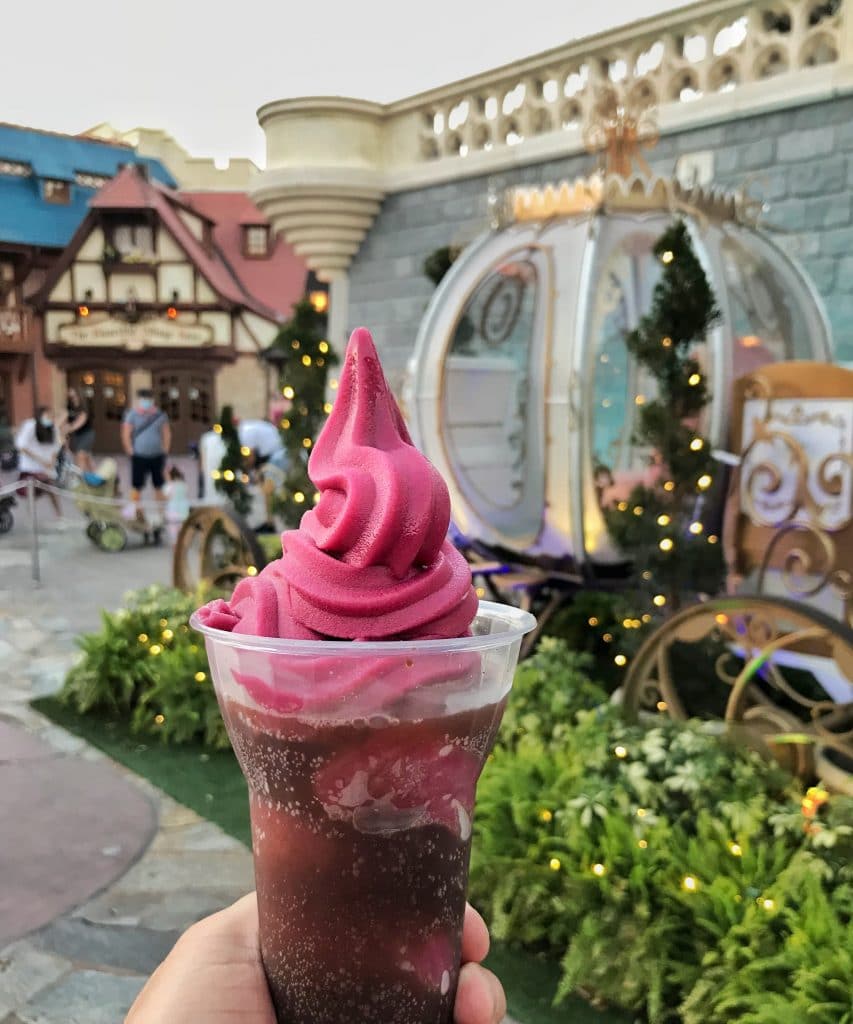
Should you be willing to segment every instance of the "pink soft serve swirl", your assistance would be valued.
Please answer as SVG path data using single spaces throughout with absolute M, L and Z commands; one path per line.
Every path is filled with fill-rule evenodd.
M 397 640 L 459 637 L 467 634 L 478 607 L 467 562 L 446 538 L 450 516 L 449 492 L 439 473 L 414 446 L 383 373 L 370 333 L 359 327 L 350 338 L 336 402 L 309 460 L 309 476 L 321 495 L 318 504 L 304 514 L 299 529 L 282 534 L 283 556 L 265 567 L 259 575 L 239 582 L 230 601 L 215 601 L 200 610 L 201 622 L 211 627 L 250 635 L 302 639 Z

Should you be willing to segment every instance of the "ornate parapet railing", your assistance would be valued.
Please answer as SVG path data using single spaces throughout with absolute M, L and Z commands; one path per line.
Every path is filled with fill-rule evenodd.
M 491 151 L 503 146 L 518 146 L 536 137 L 555 132 L 573 132 L 577 136 L 589 122 L 599 89 L 609 84 L 660 106 L 689 104 L 797 72 L 840 63 L 846 56 L 850 0 L 789 0 L 775 3 L 719 2 L 700 3 L 556 49 L 441 90 L 392 105 L 391 112 L 418 108 L 418 156 L 424 161 Z

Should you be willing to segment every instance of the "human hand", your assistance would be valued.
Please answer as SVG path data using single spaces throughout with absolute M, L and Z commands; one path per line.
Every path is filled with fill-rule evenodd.
M 256 896 L 253 892 L 230 907 L 195 924 L 178 941 L 170 954 L 148 981 L 127 1016 L 126 1024 L 277 1024 L 260 958 Z M 505 995 L 497 978 L 479 964 L 488 952 L 489 936 L 483 920 L 473 908 L 467 906 L 463 931 L 461 969 L 455 1007 L 455 1024 L 499 1024 L 506 1012 Z

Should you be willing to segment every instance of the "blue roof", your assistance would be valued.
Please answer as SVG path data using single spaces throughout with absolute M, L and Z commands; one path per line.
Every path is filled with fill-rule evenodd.
M 124 163 L 134 162 L 147 166 L 152 179 L 176 188 L 175 179 L 158 160 L 138 156 L 133 149 L 121 145 L 50 133 L 12 125 L 0 124 L 0 160 L 29 165 L 33 173 L 27 177 L 0 173 L 0 242 L 51 247 L 65 247 L 88 211 L 88 204 L 97 189 L 78 185 L 74 179 L 79 173 L 113 177 Z M 69 182 L 70 204 L 47 202 L 42 195 L 45 178 Z

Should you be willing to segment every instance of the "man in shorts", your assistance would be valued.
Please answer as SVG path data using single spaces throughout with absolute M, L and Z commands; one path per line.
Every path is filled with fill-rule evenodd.
M 122 441 L 124 449 L 131 459 L 131 500 L 137 507 L 137 517 L 143 517 L 139 504 L 141 493 L 150 478 L 158 502 L 166 502 L 163 488 L 165 476 L 165 465 L 171 442 L 171 428 L 167 414 L 155 405 L 153 390 L 144 388 L 137 391 L 135 405 L 125 413 L 122 425 Z

